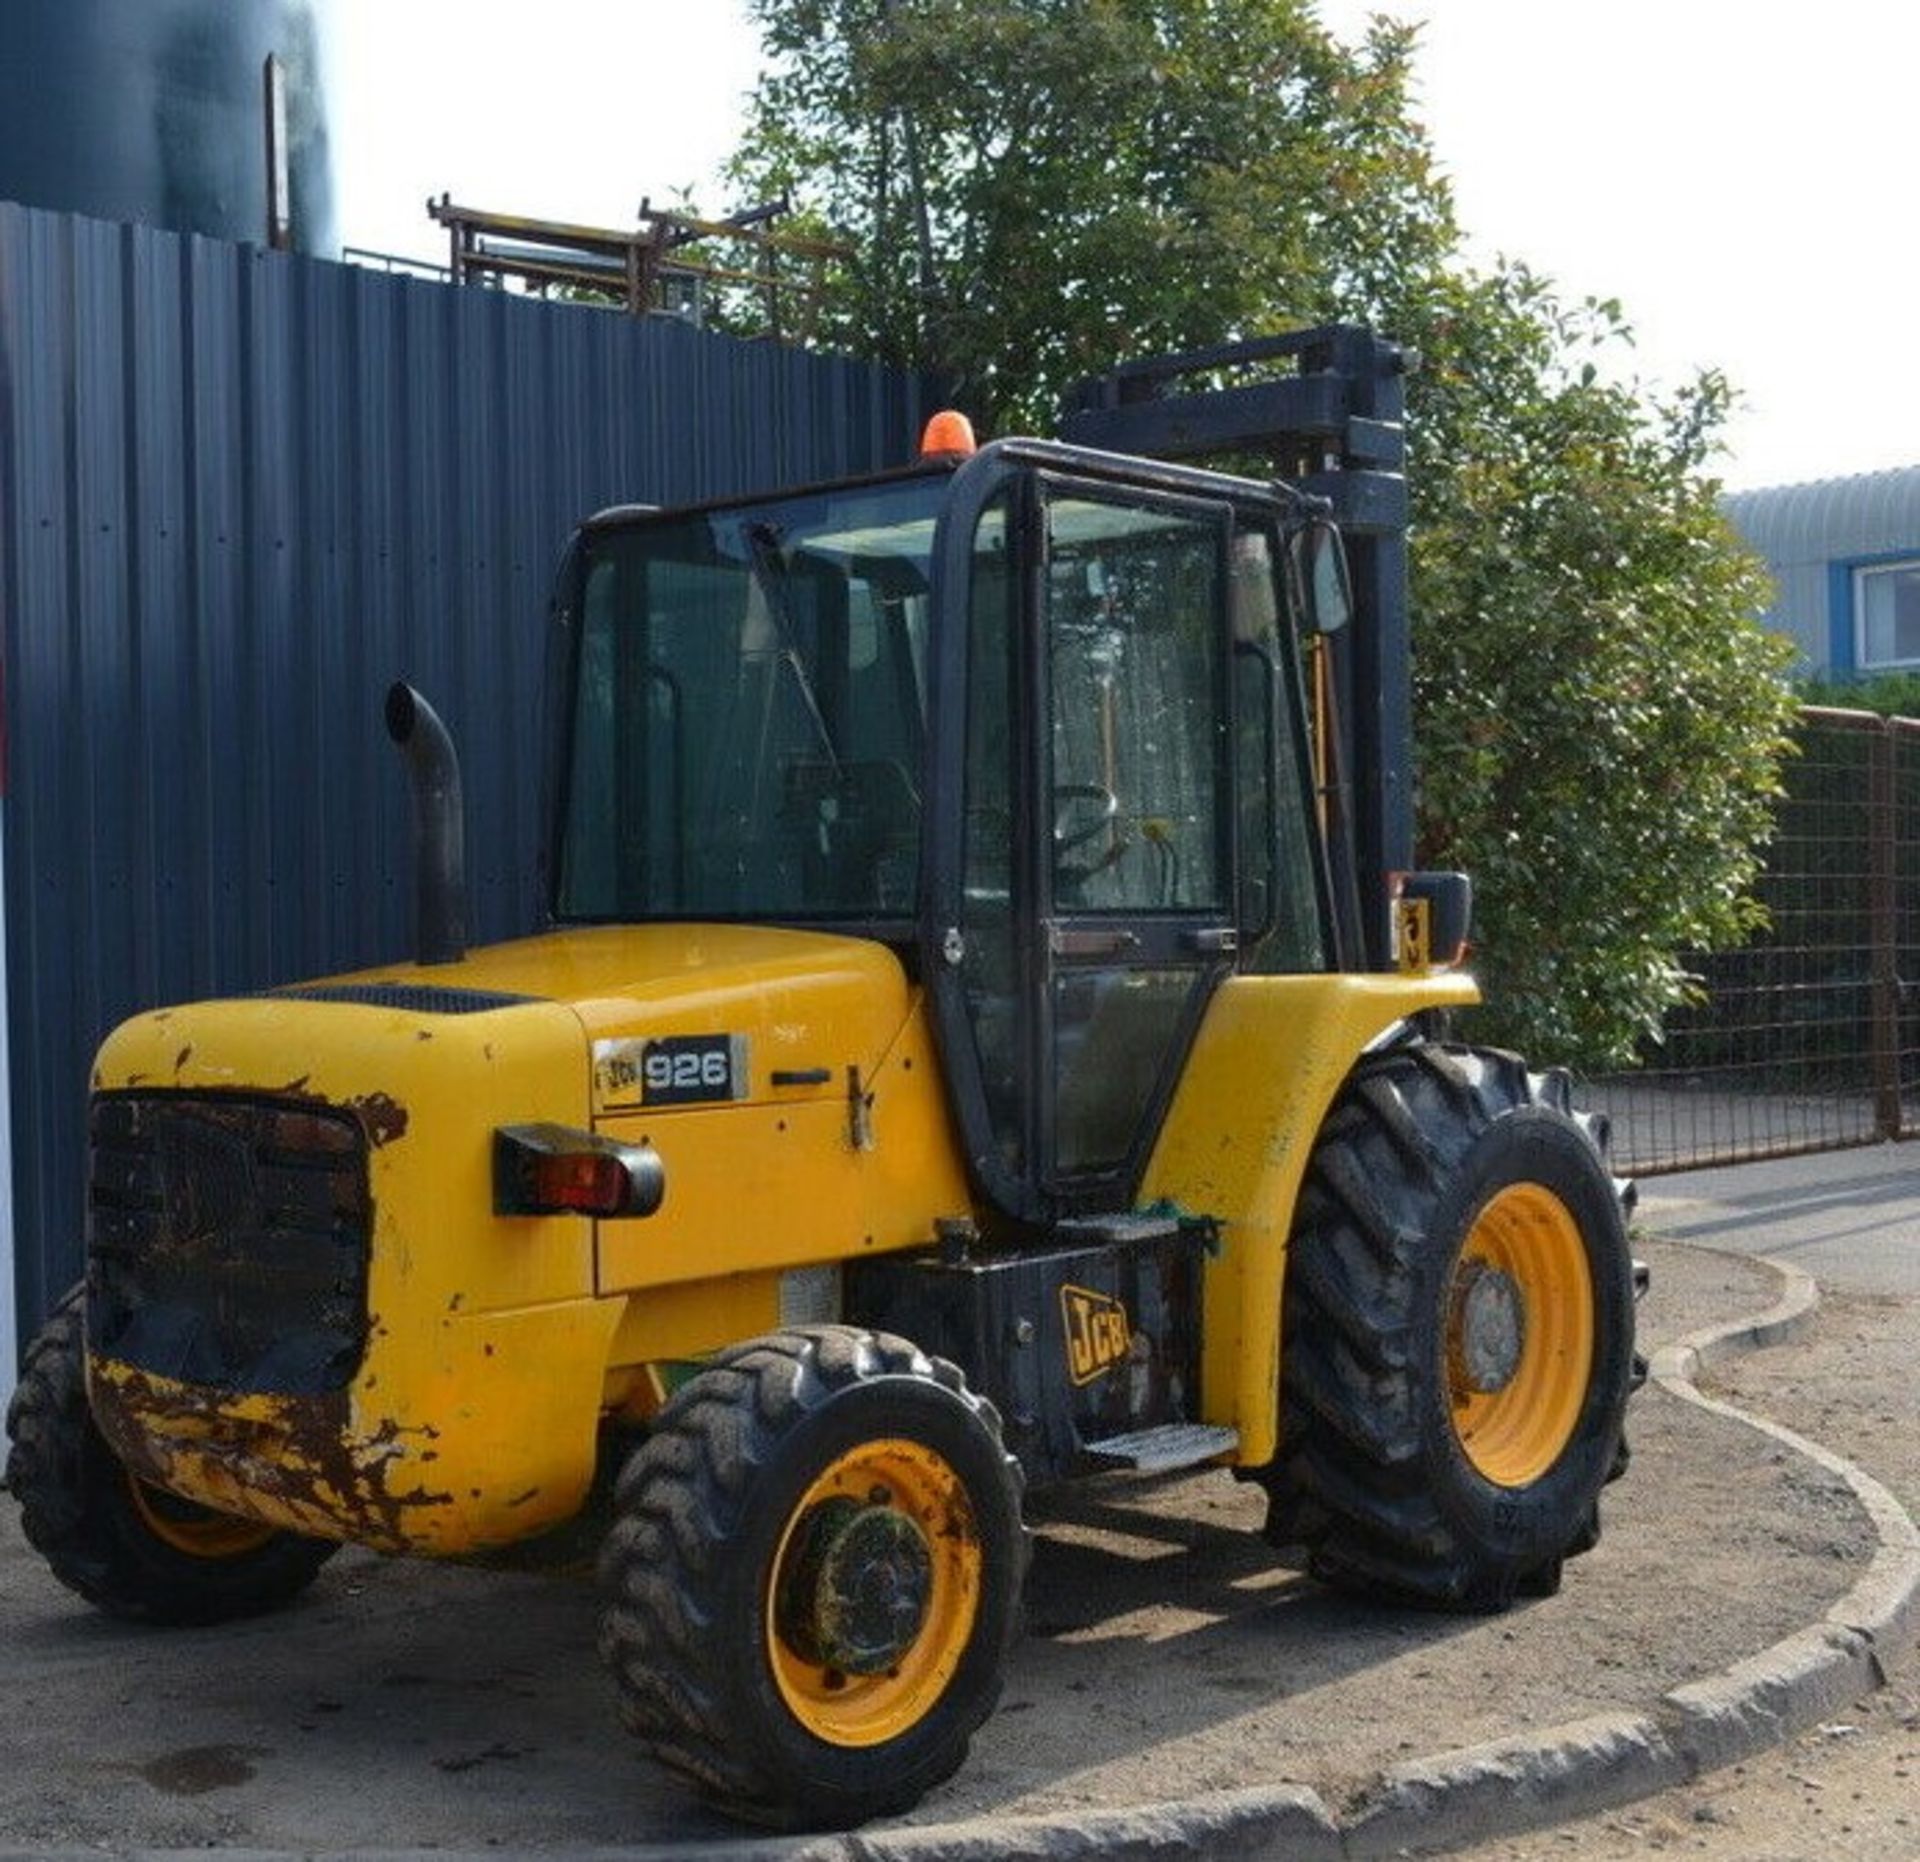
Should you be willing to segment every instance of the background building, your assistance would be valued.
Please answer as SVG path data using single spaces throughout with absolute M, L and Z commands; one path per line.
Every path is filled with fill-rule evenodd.
M 1738 493 L 1725 499 L 1724 511 L 1745 540 L 1765 559 L 1777 583 L 1776 598 L 1763 624 L 1792 638 L 1800 650 L 1802 674 L 1839 678 L 1920 669 L 1920 465 L 1907 468 Z

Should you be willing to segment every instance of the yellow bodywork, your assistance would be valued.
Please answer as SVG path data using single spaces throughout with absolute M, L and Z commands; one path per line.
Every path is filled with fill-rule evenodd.
M 591 1485 L 603 1417 L 646 1414 L 660 1399 L 662 1370 L 806 1315 L 837 1262 L 926 1243 L 936 1220 L 973 1207 L 922 997 L 889 949 L 864 940 L 761 928 L 673 925 L 572 930 L 480 950 L 445 968 L 372 971 L 330 983 L 427 985 L 525 998 L 460 1015 L 281 995 L 201 1004 L 139 1016 L 111 1035 L 97 1059 L 94 1090 L 240 1091 L 301 1097 L 356 1111 L 372 1142 L 368 1348 L 349 1387 L 324 1397 L 222 1396 L 97 1356 L 89 1363 L 94 1412 L 135 1474 L 186 1497 L 257 1521 L 389 1549 L 455 1555 L 523 1539 L 573 1516 Z M 1140 1197 L 1217 1219 L 1224 1243 L 1206 1273 L 1202 1419 L 1237 1428 L 1242 1462 L 1264 1461 L 1275 1449 L 1282 1274 L 1295 1197 L 1316 1130 L 1359 1053 L 1380 1031 L 1421 1009 L 1476 1000 L 1469 978 L 1438 976 L 1233 977 L 1213 997 L 1152 1157 Z M 544 1121 L 651 1144 L 665 1165 L 665 1204 L 646 1220 L 500 1216 L 494 1209 L 492 1138 L 496 1127 Z M 746 1059 L 742 1098 L 675 1107 L 640 1106 L 625 1043 L 678 1034 L 742 1037 Z
M 134 1471 L 191 1499 L 284 1526 L 393 1549 L 453 1554 L 520 1539 L 571 1517 L 588 1491 L 603 1411 L 651 1398 L 648 1364 L 694 1357 L 780 1324 L 782 1269 L 926 1240 L 932 1215 L 964 1209 L 968 1200 L 917 996 L 893 954 L 870 942 L 778 930 L 676 926 L 577 930 L 490 948 L 442 969 L 375 971 L 331 982 L 424 984 L 537 998 L 458 1016 L 281 996 L 203 1003 L 137 1017 L 111 1035 L 96 1062 L 94 1089 L 285 1092 L 356 1110 L 373 1140 L 369 1346 L 351 1386 L 332 1397 L 215 1396 L 97 1356 L 90 1365 L 94 1410 Z M 494 1214 L 491 1143 L 496 1126 L 546 1121 L 650 1140 L 666 1166 L 666 1203 L 654 1218 L 629 1222 Z M 595 1044 L 638 1036 L 723 1032 L 746 1037 L 746 1099 L 641 1113 L 595 1077 Z M 824 1072 L 825 1082 L 775 1087 L 772 1074 Z
M 1204 1293 L 1202 1383 L 1203 1419 L 1238 1429 L 1237 1462 L 1255 1466 L 1271 1458 L 1277 1444 L 1281 1293 L 1294 1207 L 1314 1139 L 1343 1082 L 1368 1044 L 1396 1023 L 1425 1009 L 1474 1003 L 1479 991 L 1465 974 L 1438 973 L 1420 978 L 1378 975 L 1242 976 L 1224 982 L 1210 1004 L 1146 1172 L 1142 1201 L 1170 1200 L 1185 1211 L 1213 1216 L 1221 1225 L 1222 1247 L 1207 1271 Z

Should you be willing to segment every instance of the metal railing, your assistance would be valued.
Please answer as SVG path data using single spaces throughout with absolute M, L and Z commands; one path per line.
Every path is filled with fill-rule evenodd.
M 394 276 L 414 277 L 442 283 L 450 282 L 452 275 L 447 267 L 407 256 L 349 245 L 341 249 L 342 262 Z
M 1790 761 L 1758 894 L 1769 922 L 1745 947 L 1692 960 L 1701 998 L 1670 1016 L 1663 1041 L 1646 1046 L 1637 1068 L 1588 1080 L 1585 1100 L 1613 1120 L 1616 1167 L 1642 1175 L 1871 1143 L 1920 1130 L 1920 720 L 1812 707 L 1801 711 L 1798 755 Z

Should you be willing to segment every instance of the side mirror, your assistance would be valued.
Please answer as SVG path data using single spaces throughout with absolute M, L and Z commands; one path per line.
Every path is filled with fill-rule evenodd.
M 1294 534 L 1291 544 L 1293 567 L 1303 620 L 1309 629 L 1323 635 L 1335 633 L 1346 626 L 1352 618 L 1353 602 L 1351 577 L 1343 540 L 1337 526 L 1328 518 L 1315 516 Z
M 1392 875 L 1395 904 L 1395 943 L 1399 969 L 1412 973 L 1454 966 L 1465 960 L 1471 927 L 1472 887 L 1469 875 L 1458 872 L 1424 871 Z

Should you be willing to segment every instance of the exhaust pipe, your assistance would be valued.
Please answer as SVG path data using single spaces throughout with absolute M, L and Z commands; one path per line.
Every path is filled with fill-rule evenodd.
M 464 872 L 464 835 L 462 791 L 458 757 L 446 727 L 425 698 L 404 681 L 392 684 L 384 702 L 385 728 L 408 760 L 413 806 L 416 895 L 416 960 L 422 967 L 457 962 L 465 953 L 467 908 Z

